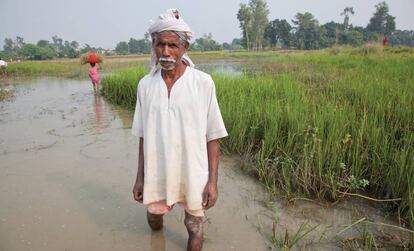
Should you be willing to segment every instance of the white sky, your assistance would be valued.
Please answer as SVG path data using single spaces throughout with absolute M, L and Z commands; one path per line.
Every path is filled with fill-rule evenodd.
M 234 38 L 241 37 L 239 23 L 236 16 L 240 3 L 247 3 L 249 0 L 212 0 L 206 1 L 172 0 L 168 1 L 154 0 L 149 1 L 129 0 L 99 0 L 95 1 L 81 0 L 0 0 L 0 42 L 1 50 L 6 37 L 14 39 L 17 35 L 24 38 L 25 42 L 34 43 L 41 39 L 52 41 L 51 36 L 57 35 L 64 40 L 77 40 L 82 46 L 86 43 L 96 47 L 114 48 L 118 41 L 128 41 L 130 37 L 141 39 L 148 28 L 150 18 L 151 20 L 169 8 L 178 8 L 186 21 L 194 31 L 196 38 L 210 32 L 213 34 L 213 38 L 219 42 L 230 42 Z M 343 18 L 340 14 L 345 7 L 353 7 L 356 14 L 350 17 L 350 21 L 353 25 L 366 26 L 375 11 L 375 6 L 382 0 L 267 0 L 270 12 L 269 20 L 280 19 L 292 20 L 298 12 L 311 12 L 321 25 L 329 21 L 342 22 Z M 414 0 L 387 0 L 391 15 L 396 17 L 397 29 L 414 30 Z

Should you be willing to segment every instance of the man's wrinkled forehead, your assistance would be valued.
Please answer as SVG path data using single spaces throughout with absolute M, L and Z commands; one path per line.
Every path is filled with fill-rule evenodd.
M 159 32 L 155 32 L 151 34 L 152 40 L 154 44 L 155 42 L 160 35 L 171 35 L 175 37 L 179 40 L 181 44 L 189 43 L 186 38 L 184 32 L 172 31 L 163 31 Z
M 178 38 L 180 38 L 178 34 L 176 32 L 172 31 L 163 31 L 159 32 L 155 32 L 151 34 L 152 39 L 154 40 L 160 36 L 161 35 L 173 35 L 177 37 Z

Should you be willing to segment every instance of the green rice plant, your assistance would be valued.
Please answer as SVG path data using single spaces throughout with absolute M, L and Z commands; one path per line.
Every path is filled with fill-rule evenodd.
M 87 77 L 87 71 L 83 70 L 79 64 L 76 64 L 69 62 L 37 61 L 25 61 L 23 62 L 13 63 L 8 65 L 7 72 L 8 76 L 18 77 L 39 76 L 48 76 L 65 77 L 69 77 L 74 78 L 82 76 L 82 72 L 84 77 Z
M 300 241 L 305 239 L 304 238 L 315 230 L 318 226 L 319 225 L 314 226 L 310 226 L 307 222 L 303 222 L 295 232 L 291 233 L 286 229 L 285 233 L 283 237 L 277 235 L 275 230 L 276 226 L 275 222 L 273 222 L 272 232 L 272 236 L 269 239 L 272 245 L 279 250 L 288 251 L 297 246 Z
M 125 107 L 132 109 L 135 107 L 137 88 L 138 82 L 141 78 L 147 74 L 147 70 L 143 67 L 136 67 L 138 68 L 125 69 L 109 75 L 102 79 L 102 86 L 101 91 L 104 96 L 112 102 Z
M 11 90 L 7 90 L 0 87 L 0 102 L 3 101 L 5 101 L 11 99 L 13 96 L 13 92 Z
M 217 90 L 217 96 L 229 136 L 222 141 L 225 151 L 246 156 L 250 164 L 250 169 L 272 194 L 282 190 L 288 197 L 297 194 L 335 201 L 350 193 L 364 192 L 375 198 L 386 199 L 398 199 L 388 204 L 390 209 L 396 209 L 406 219 L 405 223 L 413 228 L 414 192 L 414 57 L 410 54 L 389 53 L 385 51 L 365 55 L 349 53 L 330 55 L 323 51 L 303 54 L 270 54 L 264 58 L 257 57 L 247 63 L 257 65 L 254 70 L 240 76 L 213 75 Z M 133 108 L 135 103 L 136 83 L 146 72 L 137 68 L 109 76 L 103 80 L 103 93 L 117 103 Z M 249 53 L 243 52 L 233 56 L 238 57 Z

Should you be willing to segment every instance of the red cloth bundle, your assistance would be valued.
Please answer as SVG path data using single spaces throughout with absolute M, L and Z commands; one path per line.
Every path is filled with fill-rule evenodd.
M 87 61 L 90 63 L 100 63 L 100 61 L 97 55 L 92 53 L 88 55 L 88 57 Z

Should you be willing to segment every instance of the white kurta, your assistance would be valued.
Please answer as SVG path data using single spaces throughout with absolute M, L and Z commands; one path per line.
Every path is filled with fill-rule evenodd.
M 139 82 L 137 93 L 137 100 L 132 129 L 133 134 L 144 139 L 144 186 L 143 203 L 147 204 L 161 200 L 166 200 L 168 206 L 180 202 L 186 202 L 190 210 L 197 210 L 202 208 L 202 193 L 208 178 L 208 164 L 207 145 L 208 141 L 224 137 L 228 135 L 223 122 L 216 97 L 214 82 L 208 74 L 187 66 L 185 72 L 174 84 L 168 98 L 167 87 L 161 75 L 161 70 L 146 76 Z

